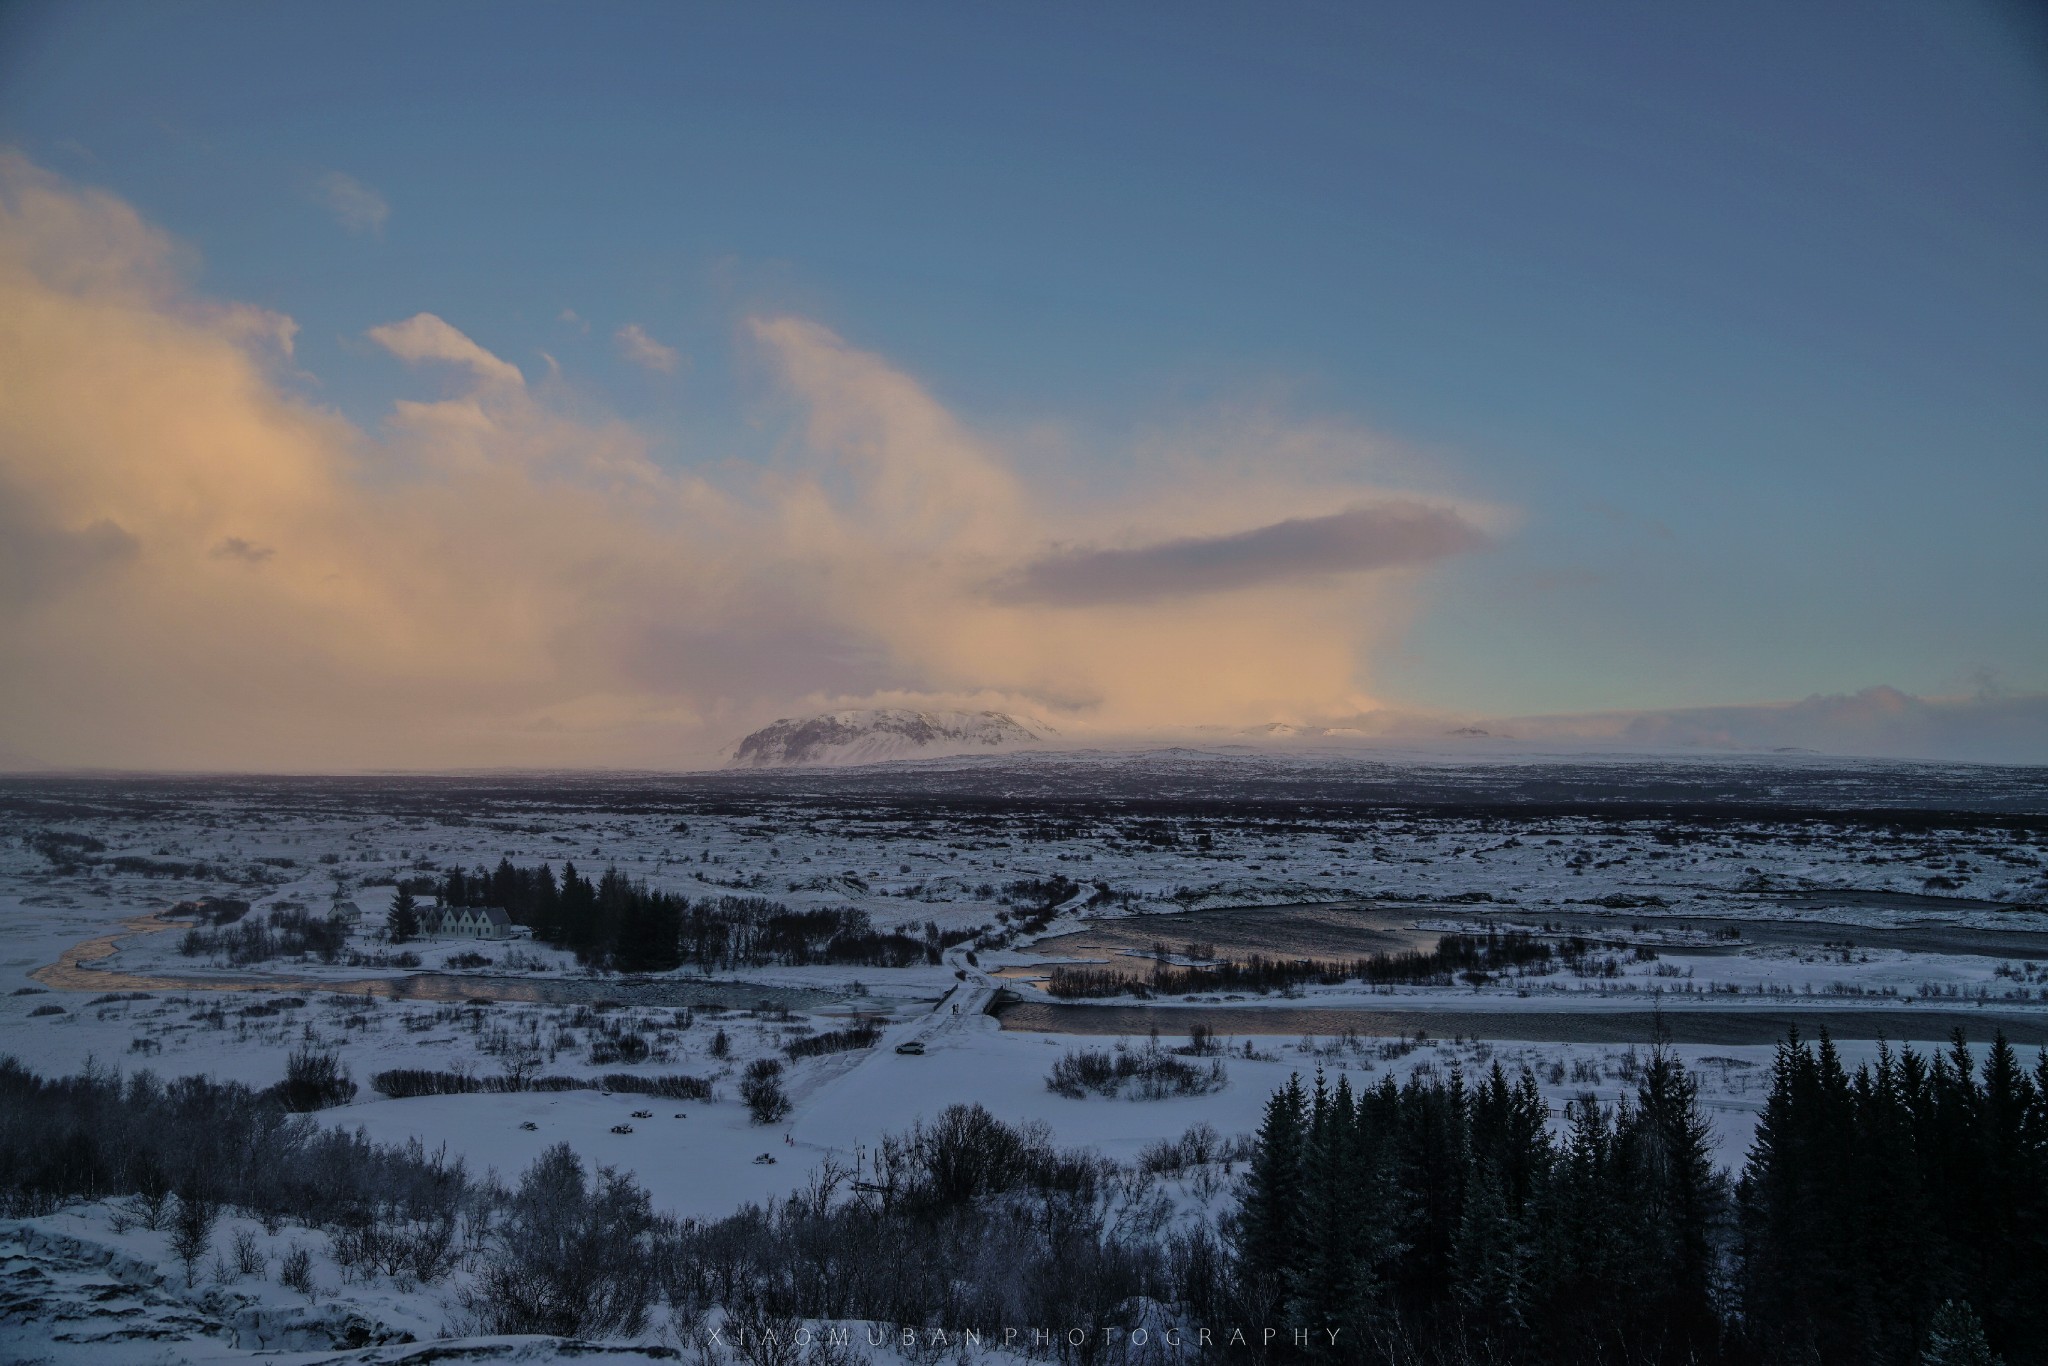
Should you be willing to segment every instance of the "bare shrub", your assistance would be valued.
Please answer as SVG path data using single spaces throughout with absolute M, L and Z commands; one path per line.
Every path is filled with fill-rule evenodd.
M 464 1294 L 464 1304 L 484 1332 L 510 1334 L 550 1334 L 582 1338 L 629 1336 L 642 1330 L 656 1293 L 653 1235 L 657 1225 L 645 1192 L 612 1168 L 599 1168 L 594 1180 L 587 1179 L 581 1161 L 565 1143 L 548 1149 L 525 1173 L 475 1285 Z
M 1164 1175 L 1177 1174 L 1191 1168 L 1226 1160 L 1227 1148 L 1217 1130 L 1207 1123 L 1198 1123 L 1188 1129 L 1177 1139 L 1159 1141 L 1144 1148 L 1139 1157 L 1140 1170 L 1150 1173 Z
M 164 1226 L 172 1193 L 172 1186 L 169 1176 L 151 1153 L 145 1152 L 136 1161 L 133 1176 L 136 1192 L 132 1199 L 132 1206 L 137 1222 L 145 1229 L 159 1232 Z
M 1188 1063 L 1159 1048 L 1156 1042 L 1140 1050 L 1120 1049 L 1113 1053 L 1094 1049 L 1071 1049 L 1055 1063 L 1047 1079 L 1048 1089 L 1071 1098 L 1082 1098 L 1092 1093 L 1107 1096 L 1127 1095 L 1131 1099 L 1145 1100 L 1208 1094 L 1223 1088 L 1229 1078 L 1220 1058 L 1212 1058 L 1205 1068 Z
M 285 1081 L 271 1088 L 270 1093 L 287 1109 L 296 1113 L 306 1113 L 346 1103 L 356 1095 L 358 1087 L 335 1053 L 304 1047 L 293 1051 L 288 1057 Z
M 761 1058 L 750 1063 L 739 1087 L 741 1098 L 747 1106 L 754 1123 L 758 1125 L 772 1124 L 787 1116 L 792 1106 L 780 1080 L 782 1064 L 776 1059 Z
M 401 1286 L 432 1283 L 450 1272 L 458 1259 L 454 1211 L 448 1210 L 413 1217 L 389 1208 L 357 1211 L 330 1235 L 334 1260 L 347 1276 L 366 1278 L 381 1274 Z
M 220 1214 L 219 1206 L 201 1194 L 193 1182 L 179 1188 L 176 1212 L 171 1228 L 170 1250 L 184 1267 L 188 1288 L 196 1283 L 197 1265 L 210 1249 L 214 1229 Z
M 783 1052 L 792 1060 L 838 1052 L 872 1047 L 881 1037 L 880 1026 L 868 1021 L 850 1028 L 824 1032 L 785 1044 Z
M 235 1271 L 241 1276 L 260 1277 L 267 1268 L 267 1260 L 253 1231 L 245 1228 L 236 1230 L 232 1239 L 232 1249 Z
M 303 1246 L 295 1245 L 281 1259 L 278 1277 L 279 1283 L 285 1287 L 310 1297 L 314 1292 L 310 1251 Z
M 618 1093 L 644 1094 L 672 1100 L 709 1101 L 713 1098 L 713 1087 L 711 1081 L 683 1074 L 671 1074 L 647 1077 L 624 1073 L 611 1073 L 601 1078 L 604 1087 Z

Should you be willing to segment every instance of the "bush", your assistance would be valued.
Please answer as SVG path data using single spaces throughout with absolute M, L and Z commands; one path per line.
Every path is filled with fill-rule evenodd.
M 1112 1097 L 1127 1092 L 1130 1099 L 1147 1100 L 1208 1094 L 1223 1089 L 1229 1079 L 1220 1059 L 1212 1059 L 1206 1067 L 1198 1067 L 1160 1049 L 1155 1042 L 1138 1051 L 1120 1049 L 1114 1053 L 1091 1049 L 1069 1050 L 1053 1067 L 1047 1079 L 1048 1089 L 1071 1098 L 1082 1098 L 1091 1093 Z
M 311 1257 L 309 1251 L 303 1246 L 294 1245 L 281 1260 L 278 1278 L 280 1285 L 310 1297 L 314 1292 Z
M 394 1100 L 439 1095 L 532 1092 L 555 1092 L 604 1089 L 616 1092 L 649 1095 L 673 1100 L 710 1101 L 715 1096 L 711 1081 L 685 1074 L 646 1076 L 614 1072 L 597 1079 L 556 1075 L 535 1077 L 510 1075 L 479 1077 L 462 1073 L 417 1069 L 391 1069 L 372 1076 L 371 1089 Z
M 285 1080 L 270 1089 L 268 1093 L 293 1113 L 306 1113 L 347 1103 L 357 1094 L 358 1088 L 334 1052 L 317 1052 L 309 1047 L 296 1050 L 289 1055 Z
M 783 1052 L 792 1060 L 872 1047 L 881 1037 L 880 1026 L 870 1023 L 864 1023 L 847 1029 L 821 1033 L 785 1044 Z
M 172 1195 L 171 1179 L 151 1153 L 143 1152 L 132 1166 L 130 1178 L 133 1190 L 132 1210 L 138 1222 L 149 1231 L 160 1231 L 164 1226 Z
M 581 1162 L 566 1144 L 556 1144 L 535 1161 L 512 1198 L 510 1216 L 497 1232 L 493 1251 L 464 1300 L 482 1332 L 497 1334 L 547 1334 L 579 1338 L 623 1337 L 641 1332 L 656 1294 L 654 1236 L 657 1226 L 646 1196 L 627 1176 L 603 1167 L 588 1181 Z
M 477 1077 L 462 1073 L 415 1069 L 392 1069 L 373 1075 L 372 1089 L 390 1098 L 399 1099 L 439 1095 L 525 1092 L 551 1092 L 600 1089 L 596 1080 L 561 1076 L 525 1077 L 502 1076 Z
M 1139 1165 L 1141 1170 L 1160 1175 L 1174 1175 L 1191 1168 L 1229 1160 L 1235 1155 L 1232 1145 L 1226 1144 L 1215 1128 L 1205 1122 L 1189 1127 L 1178 1140 L 1161 1140 L 1145 1148 L 1140 1154 Z
M 235 1271 L 240 1275 L 247 1277 L 261 1276 L 266 1268 L 267 1260 L 253 1231 L 245 1228 L 235 1231 L 232 1241 Z
M 783 1067 L 778 1060 L 763 1058 L 750 1063 L 740 1084 L 740 1094 L 755 1124 L 764 1125 L 779 1121 L 790 1113 L 791 1105 L 779 1079 Z
M 616 1065 L 620 1064 L 631 1065 L 646 1061 L 651 1049 L 643 1035 L 633 1032 L 614 1035 L 599 1035 L 592 1038 L 589 1049 L 588 1062 L 594 1066 Z
M 41 1078 L 10 1057 L 0 1057 L 0 1217 L 31 1217 L 52 1211 L 71 1199 L 134 1195 L 137 1218 L 159 1223 L 173 1189 L 250 1212 L 267 1222 L 287 1217 L 315 1224 L 333 1224 L 354 1208 L 399 1205 L 418 1215 L 467 1208 L 486 1197 L 467 1177 L 458 1161 L 411 1146 L 383 1146 L 285 1111 L 272 1095 L 194 1075 L 166 1082 L 144 1070 L 121 1076 L 96 1068 L 71 1077 Z
M 452 1269 L 457 1259 L 454 1219 L 445 1211 L 415 1218 L 396 1208 L 350 1210 L 330 1236 L 332 1256 L 345 1275 L 370 1276 L 381 1273 L 399 1283 L 434 1283 Z
M 683 1074 L 644 1077 L 632 1074 L 612 1073 L 601 1078 L 603 1087 L 614 1092 L 651 1095 L 665 1099 L 709 1102 L 713 1097 L 713 1085 L 707 1080 Z
M 929 1127 L 917 1123 L 906 1137 L 885 1137 L 877 1155 L 877 1173 L 907 1206 L 927 1212 L 960 1208 L 982 1197 L 1023 1188 L 1081 1195 L 1093 1193 L 1096 1165 L 1086 1154 L 1055 1152 L 1046 1125 L 1007 1126 L 980 1106 L 955 1104 L 940 1113 Z
M 317 915 L 296 905 L 282 905 L 270 911 L 264 923 L 239 918 L 219 929 L 191 928 L 180 942 L 180 952 L 188 956 L 219 954 L 238 967 L 282 957 L 316 957 L 326 963 L 338 962 L 348 939 L 348 927 L 337 915 Z
M 184 1267 L 188 1288 L 195 1284 L 197 1263 L 210 1249 L 212 1234 L 220 1214 L 219 1205 L 202 1195 L 194 1179 L 179 1188 L 176 1214 L 171 1227 L 170 1249 Z

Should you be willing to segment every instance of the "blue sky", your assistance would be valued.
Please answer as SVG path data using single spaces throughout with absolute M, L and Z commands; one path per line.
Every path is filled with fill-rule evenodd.
M 1074 479 L 1126 484 L 1178 434 L 1254 411 L 1281 423 L 1367 432 L 1398 455 L 1399 483 L 1502 511 L 1486 550 L 1444 558 L 1414 580 L 1400 630 L 1378 634 L 1360 681 L 1387 703 L 1498 715 L 1764 701 L 1890 685 L 1921 694 L 2048 689 L 2048 76 L 2048 36 L 2017 7 L 1966 4 L 1490 5 L 10 5 L 0 13 L 0 140 L 72 186 L 105 188 L 189 249 L 192 287 L 296 319 L 295 392 L 375 433 L 397 398 L 444 392 L 364 338 L 368 328 L 429 312 L 534 378 L 561 364 L 557 404 L 630 422 L 667 468 L 776 460 L 789 407 L 745 333 L 749 317 L 806 317 L 913 378 L 966 427 L 1001 442 L 1055 439 Z M 683 357 L 670 374 L 630 364 L 613 339 L 630 322 Z M 330 190 L 339 173 L 389 207 L 380 224 L 345 223 Z

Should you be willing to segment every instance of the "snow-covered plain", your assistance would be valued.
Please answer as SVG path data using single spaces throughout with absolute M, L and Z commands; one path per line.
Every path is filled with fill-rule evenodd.
M 1941 1041 L 1959 1011 L 2033 1041 L 2048 1024 L 2048 786 L 2033 771 L 1824 764 L 1813 760 L 1414 767 L 1178 754 L 928 762 L 833 774 L 360 780 L 0 780 L 0 1051 L 47 1075 L 103 1066 L 272 1084 L 293 1047 L 334 1050 L 363 1089 L 320 1121 L 447 1150 L 510 1181 L 552 1142 L 633 1173 L 663 1211 L 710 1219 L 797 1188 L 828 1162 L 860 1170 L 881 1138 L 963 1100 L 1123 1161 L 1197 1123 L 1244 1134 L 1289 1072 L 1347 1073 L 1356 1086 L 1414 1072 L 1529 1068 L 1549 1102 L 1626 1094 L 1643 1038 L 1518 1040 L 1462 1025 L 1476 1013 L 1669 1014 L 1879 1010 L 1889 1038 Z M 200 1360 L 282 1348 L 385 1359 L 376 1341 L 462 1331 L 451 1289 L 343 1279 L 315 1232 L 254 1230 L 270 1268 L 294 1239 L 316 1258 L 313 1297 L 221 1265 L 190 1288 L 168 1271 L 160 1234 L 129 1228 L 105 1202 L 0 1227 L 0 1269 L 12 1296 L 0 1321 L 0 1355 L 19 1360 Z M 418 968 L 379 967 L 382 915 L 397 879 L 501 859 L 621 871 L 691 898 L 744 893 L 801 908 L 859 906 L 881 927 L 975 932 L 936 963 L 907 968 L 777 967 L 623 981 L 534 942 L 427 941 Z M 1046 1072 L 1069 1047 L 1146 1047 L 1144 1037 L 1084 1039 L 1003 1026 L 986 1009 L 997 997 L 1044 1004 L 1044 974 L 1055 961 L 1118 965 L 1142 977 L 1155 955 L 1182 963 L 1284 943 L 1329 958 L 1366 952 L 1348 938 L 1518 928 L 1592 944 L 1579 968 L 1438 987 L 1309 986 L 1282 996 L 1149 1002 L 1174 1046 L 1173 1008 L 1221 1019 L 1228 1085 L 1213 1095 L 1142 1102 L 1052 1094 Z M 251 916 L 353 900 L 364 919 L 338 960 L 229 965 L 181 951 L 183 928 L 158 917 L 178 900 L 215 893 L 251 900 Z M 368 1079 L 393 1067 L 497 1076 L 518 1056 L 557 1076 L 692 1074 L 714 1083 L 708 1103 L 590 1090 L 384 1099 Z M 1740 1166 L 1767 1082 L 1769 1043 L 1677 1045 L 1701 1078 L 1725 1164 Z M 735 1093 L 740 1068 L 859 1015 L 886 1025 L 878 1046 L 790 1063 L 791 1117 L 769 1128 L 751 1124 Z M 1304 1008 L 1403 1012 L 1402 1035 L 1276 1033 L 1262 1014 Z M 158 1333 L 112 1338 L 85 1305 L 117 1281 Z M 595 1062 L 590 1048 L 606 1030 L 640 1033 L 652 1051 L 633 1065 Z M 1236 1171 L 1215 1171 L 1198 1198 L 1221 1201 Z M 1861 1038 L 1841 1046 L 1851 1067 L 1878 1047 Z M 1056 885 L 1048 924 L 1020 929 Z

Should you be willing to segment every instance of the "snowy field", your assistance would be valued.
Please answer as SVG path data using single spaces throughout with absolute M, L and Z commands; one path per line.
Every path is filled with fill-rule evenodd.
M 1849 1066 L 1876 1056 L 1875 1036 L 1940 1044 L 1960 1017 L 2032 1043 L 2048 1021 L 2048 788 L 2026 772 L 1812 764 L 1602 766 L 1606 810 L 1586 803 L 1586 774 L 1521 763 L 1510 775 L 1427 770 L 1428 802 L 1389 803 L 1386 773 L 1177 755 L 1153 761 L 1076 759 L 1064 790 L 1046 758 L 724 779 L 0 780 L 0 1052 L 47 1076 L 103 1068 L 273 1085 L 294 1049 L 332 1053 L 359 1089 L 317 1119 L 385 1143 L 416 1140 L 510 1183 L 552 1143 L 633 1174 L 662 1212 L 709 1220 L 843 1172 L 858 1182 L 882 1139 L 961 1101 L 1133 1167 L 1148 1147 L 1204 1124 L 1226 1139 L 1253 1131 L 1268 1095 L 1296 1071 L 1373 1086 L 1385 1077 L 1530 1072 L 1559 1124 L 1566 1101 L 1629 1095 L 1648 1034 L 1593 1038 L 1600 1020 L 1864 1017 L 1881 1027 L 1842 1031 Z M 452 1291 L 343 1271 L 322 1233 L 229 1220 L 197 1282 L 169 1273 L 163 1238 L 106 1201 L 0 1225 L 0 1360 L 206 1360 L 264 1350 L 402 1360 L 400 1343 L 464 1331 Z M 850 908 L 936 947 L 914 966 L 774 964 L 623 978 L 532 939 L 385 941 L 384 920 L 398 883 L 500 862 L 623 874 L 692 899 L 756 896 L 796 911 Z M 1570 959 L 1439 985 L 1300 984 L 1271 994 L 1144 991 L 1153 964 L 1182 967 L 1258 953 L 1347 959 L 1384 940 L 1491 931 L 1575 944 Z M 1211 1093 L 1152 1100 L 1056 1095 L 1047 1074 L 1071 1050 L 1185 1046 L 1180 1010 L 1212 1023 L 1225 1084 Z M 232 963 L 194 938 L 177 903 L 211 895 L 248 901 L 247 920 L 352 907 L 359 917 L 333 953 Z M 1712 1115 L 1722 1164 L 1739 1169 L 1769 1080 L 1770 1042 L 1690 1043 L 1673 1029 Z M 386 1097 L 372 1079 L 407 1068 L 488 1084 L 543 1074 L 590 1088 Z M 738 1092 L 750 1062 L 782 1060 L 788 1117 L 756 1125 Z M 1045 989 L 1060 964 L 1126 972 L 1131 992 L 1055 1003 Z M 1225 1202 L 1241 1163 L 1166 1179 L 1183 1205 Z M 1041 1032 L 1094 1010 L 1165 1023 L 1156 1046 L 1142 1030 Z M 866 1020 L 880 1029 L 873 1045 L 803 1057 L 802 1041 Z M 709 1083 L 709 1099 L 674 1100 L 605 1081 L 682 1076 Z M 1472 1018 L 1594 1020 L 1546 1039 L 1469 1026 Z M 311 1292 L 276 1282 L 293 1247 L 310 1258 Z M 123 1296 L 126 1337 L 84 1306 Z M 1271 1025 L 1274 1018 L 1317 1020 L 1311 1036 Z M 1397 1017 L 1398 1031 L 1343 1024 Z

